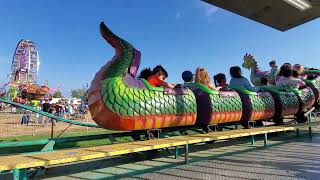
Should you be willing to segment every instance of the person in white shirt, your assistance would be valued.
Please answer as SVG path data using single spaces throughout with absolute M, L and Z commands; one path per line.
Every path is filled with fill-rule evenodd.
M 287 87 L 297 88 L 297 89 L 301 88 L 305 86 L 305 83 L 300 79 L 292 77 L 293 72 L 292 69 L 285 69 L 283 72 L 282 76 L 276 81 L 276 85 L 278 86 Z

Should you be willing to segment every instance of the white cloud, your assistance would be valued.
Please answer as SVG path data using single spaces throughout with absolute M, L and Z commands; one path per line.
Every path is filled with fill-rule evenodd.
M 181 12 L 177 12 L 175 18 L 177 20 L 181 19 L 182 17 L 182 13 Z

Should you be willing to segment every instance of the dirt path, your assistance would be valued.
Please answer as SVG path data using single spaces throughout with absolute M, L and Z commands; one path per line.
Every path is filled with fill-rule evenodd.
M 49 122 L 47 126 L 43 124 L 36 124 L 35 121 L 35 115 L 33 114 L 31 115 L 31 119 L 29 124 L 27 125 L 21 125 L 22 114 L 2 113 L 0 113 L 0 137 L 7 137 L 18 136 L 27 135 L 48 134 L 46 133 L 51 134 L 51 122 L 50 124 Z M 58 122 L 54 128 L 54 134 L 59 134 L 66 129 L 67 133 L 72 132 L 95 131 L 98 129 L 96 128 L 92 128 L 73 125 L 67 124 L 68 123 Z M 82 119 L 75 119 L 78 121 L 86 123 L 95 124 L 95 123 L 91 118 L 90 114 L 86 114 L 84 118 Z

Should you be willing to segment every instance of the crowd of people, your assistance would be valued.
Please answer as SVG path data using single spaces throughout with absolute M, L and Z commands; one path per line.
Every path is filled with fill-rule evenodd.
M 303 73 L 305 68 L 300 64 L 296 64 L 292 66 L 290 63 L 284 63 L 279 69 L 274 60 L 269 63 L 270 70 L 265 76 L 260 78 L 260 84 L 263 86 L 269 86 L 271 85 L 281 87 L 302 88 L 306 86 L 303 80 L 307 78 Z M 196 69 L 195 74 L 188 70 L 182 73 L 182 78 L 184 81 L 183 87 L 187 83 L 195 82 L 196 83 L 202 84 L 213 90 L 228 90 L 227 78 L 225 74 L 221 73 L 216 74 L 213 78 L 214 81 L 212 81 L 207 70 L 200 67 Z M 157 65 L 152 71 L 150 68 L 143 69 L 140 74 L 139 78 L 142 78 L 148 81 L 151 86 L 168 88 L 181 87 L 181 84 L 175 84 L 166 82 L 165 80 L 168 76 L 167 72 L 161 65 Z M 229 69 L 231 79 L 229 83 L 231 86 L 235 86 L 240 87 L 247 90 L 256 92 L 261 90 L 260 88 L 252 85 L 249 80 L 242 76 L 242 72 L 240 66 L 234 66 Z M 268 73 L 273 73 L 271 72 L 276 72 L 275 82 L 271 82 L 267 77 Z M 245 59 L 247 55 L 248 56 L 252 56 L 250 54 L 246 54 Z
M 71 119 L 73 115 L 78 114 L 86 114 L 88 110 L 88 105 L 85 103 L 81 103 L 81 105 L 80 106 L 76 106 L 71 102 L 64 102 L 60 101 L 56 103 L 50 103 L 50 100 L 44 100 L 39 104 L 29 104 L 29 105 L 34 107 L 35 108 L 59 117 L 70 119 Z M 35 124 L 39 124 L 44 126 L 48 126 L 49 123 L 53 125 L 54 126 L 56 125 L 56 121 L 55 119 L 40 115 L 40 114 L 36 113 L 35 116 Z M 25 110 L 22 117 L 21 122 L 22 125 L 28 125 L 30 121 L 30 114 L 32 113 L 27 110 Z

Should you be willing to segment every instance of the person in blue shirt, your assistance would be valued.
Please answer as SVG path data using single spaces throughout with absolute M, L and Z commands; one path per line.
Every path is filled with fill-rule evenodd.
M 230 74 L 232 78 L 230 81 L 230 85 L 232 86 L 236 86 L 241 87 L 250 91 L 255 91 L 255 92 L 259 91 L 259 88 L 257 87 L 252 86 L 248 80 L 244 77 L 242 75 L 241 68 L 238 66 L 234 66 L 230 68 Z

